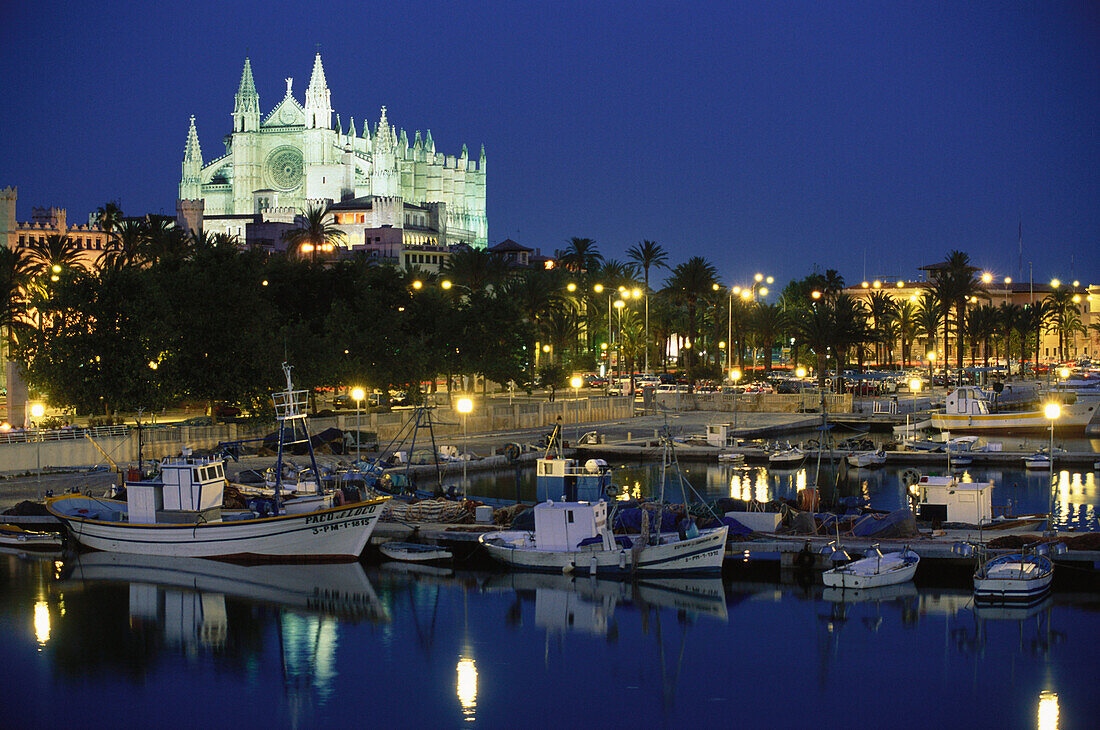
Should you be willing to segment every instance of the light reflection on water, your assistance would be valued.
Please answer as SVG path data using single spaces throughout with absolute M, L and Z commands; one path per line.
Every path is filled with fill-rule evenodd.
M 17 725 L 56 725 L 78 721 L 107 694 L 127 709 L 127 723 L 166 726 L 233 723 L 314 726 L 332 723 L 393 726 L 474 724 L 547 726 L 725 722 L 735 714 L 747 726 L 811 726 L 824 717 L 851 718 L 853 688 L 858 686 L 860 722 L 904 712 L 901 725 L 1031 726 L 1083 725 L 1093 701 L 1092 661 L 1100 626 L 1094 595 L 1053 595 L 1035 607 L 975 608 L 968 587 L 936 588 L 906 584 L 868 592 L 757 580 L 653 579 L 629 583 L 563 575 L 435 570 L 418 572 L 405 566 L 235 566 L 184 560 L 179 567 L 92 552 L 65 570 L 58 581 L 49 562 L 0 561 L 0 582 L 7 587 L 0 612 L 0 677 L 21 687 L 5 714 Z M 43 607 L 53 620 L 46 639 L 38 623 Z M 581 691 L 599 702 L 574 702 Z M 184 708 L 166 718 L 164 707 Z

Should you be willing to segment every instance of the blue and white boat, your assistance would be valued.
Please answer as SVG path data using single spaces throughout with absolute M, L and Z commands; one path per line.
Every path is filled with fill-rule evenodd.
M 1053 561 L 1047 556 L 1027 552 L 1006 554 L 994 557 L 980 564 L 974 575 L 974 593 L 976 601 L 988 603 L 1028 603 L 1042 599 L 1050 589 L 1054 568 Z

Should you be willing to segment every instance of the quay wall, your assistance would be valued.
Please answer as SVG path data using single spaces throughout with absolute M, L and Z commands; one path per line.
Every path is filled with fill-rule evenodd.
M 595 397 L 591 398 L 536 403 L 474 402 L 474 410 L 466 416 L 466 430 L 471 436 L 488 433 L 550 428 L 560 419 L 563 425 L 603 422 L 631 418 L 634 404 L 630 397 Z M 98 437 L 94 441 L 87 438 L 58 438 L 56 433 L 43 432 L 41 440 L 36 440 L 33 432 L 28 435 L 29 441 L 0 441 L 0 473 L 24 473 L 45 470 L 109 465 L 100 448 L 120 467 L 138 462 L 138 440 L 136 428 L 125 433 Z M 210 449 L 223 442 L 262 438 L 277 431 L 274 423 L 230 423 L 208 426 L 186 426 L 169 424 L 142 429 L 142 456 L 146 459 L 157 459 L 180 454 L 183 448 Z M 358 431 L 376 433 L 378 444 L 384 446 L 397 436 L 415 411 L 401 410 L 388 413 L 360 413 Z M 463 438 L 463 414 L 441 406 L 432 411 L 432 424 L 438 444 Z M 357 430 L 356 412 L 350 411 L 326 418 L 310 418 L 309 425 L 312 435 L 333 427 L 346 431 Z
M 816 411 L 820 406 L 821 395 L 817 394 L 809 394 L 743 393 L 739 394 L 721 393 L 655 393 L 657 404 L 663 409 L 682 411 L 751 412 L 796 413 L 809 409 Z M 825 397 L 828 413 L 848 413 L 853 411 L 853 396 L 849 394 L 827 394 Z

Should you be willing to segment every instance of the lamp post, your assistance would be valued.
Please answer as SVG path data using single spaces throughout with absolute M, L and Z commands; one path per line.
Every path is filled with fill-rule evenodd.
M 1044 409 L 1044 414 L 1050 421 L 1050 442 L 1048 454 L 1049 462 L 1049 503 L 1047 535 L 1054 535 L 1054 517 L 1053 513 L 1054 507 L 1054 471 L 1053 467 L 1054 463 L 1053 443 L 1054 435 L 1054 422 L 1060 415 L 1060 404 L 1052 402 L 1047 404 Z
M 36 456 L 36 484 L 40 483 L 41 471 L 40 446 L 41 442 L 41 430 L 36 422 L 35 426 Z M 34 403 L 31 407 L 31 414 L 33 418 L 38 419 L 44 415 L 44 406 L 40 403 Z
M 795 372 L 800 382 L 800 412 L 804 412 L 804 379 L 807 373 L 806 369 L 803 367 L 798 367 Z
M 361 423 L 360 419 L 361 407 L 361 402 L 365 396 L 364 388 L 357 387 L 353 389 L 351 394 L 356 403 L 356 461 L 361 461 Z
M 617 311 L 618 321 L 618 339 L 616 343 L 616 380 L 621 381 L 622 357 L 622 339 L 621 324 L 622 310 L 625 305 L 624 299 L 620 298 L 615 300 L 613 304 Z M 621 292 L 621 297 L 629 297 L 629 292 Z
M 574 401 L 579 400 L 579 388 L 583 385 L 583 381 L 581 377 L 575 375 L 570 379 L 570 384 L 574 391 Z M 578 417 L 577 426 L 577 440 L 579 440 L 580 434 L 580 421 Z
M 462 413 L 463 429 L 463 470 L 462 479 L 463 497 L 467 497 L 467 475 L 468 447 L 467 416 L 472 411 L 473 405 L 471 399 L 463 397 L 459 399 L 456 404 L 457 410 Z
M 729 374 L 730 379 L 734 382 L 734 429 L 736 430 L 738 426 L 737 420 L 738 414 L 739 393 L 737 391 L 737 384 L 742 376 L 740 369 L 732 369 Z
M 929 374 L 930 388 L 934 393 L 934 363 L 936 358 L 936 354 L 933 350 L 927 353 L 927 357 L 929 365 Z

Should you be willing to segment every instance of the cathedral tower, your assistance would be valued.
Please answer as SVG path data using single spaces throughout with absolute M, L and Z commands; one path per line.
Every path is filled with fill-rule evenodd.
M 201 149 L 195 124 L 195 118 L 192 114 L 182 164 L 182 174 L 179 189 L 179 199 L 197 199 L 202 197 L 201 184 L 201 173 L 203 165 Z
M 309 85 L 306 92 L 305 99 L 306 127 L 310 129 L 330 129 L 332 111 L 331 107 L 330 94 L 325 77 L 320 54 L 317 52 Z
M 251 132 L 258 131 L 260 123 L 260 114 L 259 97 L 255 87 L 249 59 L 246 57 L 238 91 L 235 97 L 235 103 L 233 115 L 233 132 Z

